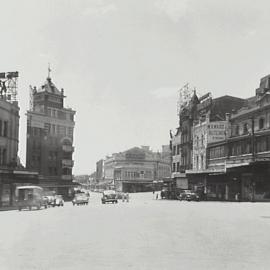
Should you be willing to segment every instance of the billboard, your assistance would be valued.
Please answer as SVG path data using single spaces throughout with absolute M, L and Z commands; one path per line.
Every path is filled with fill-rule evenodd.
M 208 143 L 216 142 L 225 140 L 226 138 L 227 122 L 225 121 L 217 121 L 213 122 L 209 122 L 207 125 L 208 137 Z

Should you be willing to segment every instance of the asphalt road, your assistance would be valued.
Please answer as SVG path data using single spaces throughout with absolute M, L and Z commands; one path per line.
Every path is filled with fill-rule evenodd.
M 100 199 L 100 194 L 93 193 L 88 206 L 74 206 L 70 203 L 66 203 L 64 207 L 60 207 L 34 211 L 16 211 L 0 212 L 0 270 L 20 270 L 89 269 L 93 270 L 122 269 L 134 269 L 138 270 L 159 269 L 208 269 L 218 270 L 229 269 L 270 269 L 270 203 L 232 203 L 210 202 L 187 202 L 154 200 L 151 193 L 131 194 L 130 203 L 107 204 L 102 206 Z

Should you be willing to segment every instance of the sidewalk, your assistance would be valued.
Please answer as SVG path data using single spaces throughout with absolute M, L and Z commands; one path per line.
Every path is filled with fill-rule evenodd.
M 17 210 L 18 208 L 15 206 L 3 206 L 5 207 L 0 207 L 0 212 L 3 211 Z

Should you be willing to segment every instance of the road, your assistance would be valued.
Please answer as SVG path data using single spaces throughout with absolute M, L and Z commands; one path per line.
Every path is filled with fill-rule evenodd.
M 211 202 L 182 202 L 176 201 L 154 200 L 151 193 L 131 194 L 130 203 L 107 204 L 103 206 L 100 201 L 100 194 L 92 193 L 89 206 L 74 206 L 70 203 L 66 203 L 64 207 L 60 207 L 34 211 L 16 211 L 0 212 L 0 270 L 7 270 L 49 270 L 60 269 L 71 270 L 92 269 L 90 270 L 125 269 L 147 270 L 172 269 L 208 269 L 218 270 L 229 269 L 270 269 L 270 204 L 264 203 L 233 203 Z

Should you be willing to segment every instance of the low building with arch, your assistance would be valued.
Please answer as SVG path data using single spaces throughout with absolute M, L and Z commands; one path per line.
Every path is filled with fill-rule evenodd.
M 107 157 L 104 161 L 104 181 L 108 183 L 109 186 L 114 188 L 119 191 L 128 192 L 137 192 L 152 191 L 154 182 L 157 181 L 161 181 L 165 178 L 169 177 L 171 172 L 170 163 L 170 153 L 169 146 L 162 146 L 163 152 L 152 152 L 148 146 L 143 146 L 141 147 L 135 147 L 120 153 L 115 153 Z

